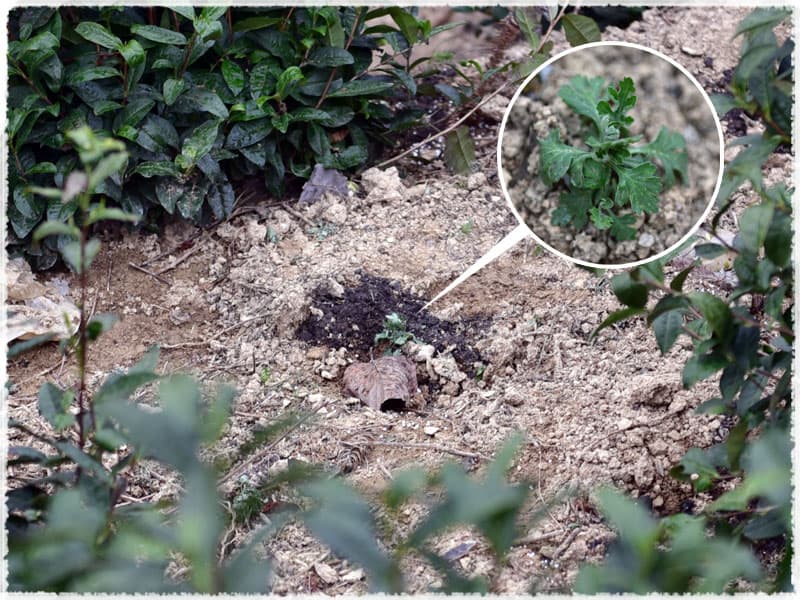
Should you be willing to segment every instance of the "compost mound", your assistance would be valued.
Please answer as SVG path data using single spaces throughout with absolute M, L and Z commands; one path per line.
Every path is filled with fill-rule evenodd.
M 295 337 L 310 344 L 339 348 L 344 347 L 361 359 L 369 360 L 371 351 L 375 348 L 374 336 L 383 330 L 383 323 L 388 314 L 395 312 L 406 321 L 406 329 L 415 335 L 421 343 L 433 345 L 440 352 L 452 347 L 452 354 L 463 371 L 475 376 L 475 362 L 486 362 L 473 347 L 473 342 L 481 337 L 490 323 L 489 316 L 475 315 L 451 321 L 441 319 L 422 309 L 428 300 L 403 289 L 399 282 L 362 272 L 357 286 L 345 288 L 343 298 L 332 298 L 326 285 L 321 285 L 312 292 L 312 306 L 323 311 L 322 317 L 312 314 L 299 326 Z

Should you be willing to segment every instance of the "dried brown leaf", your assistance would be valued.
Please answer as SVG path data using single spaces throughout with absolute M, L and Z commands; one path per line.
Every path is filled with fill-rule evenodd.
M 343 381 L 345 393 L 358 398 L 373 409 L 378 410 L 389 400 L 401 401 L 405 407 L 417 390 L 416 366 L 404 356 L 385 356 L 367 363 L 354 363 L 345 370 Z

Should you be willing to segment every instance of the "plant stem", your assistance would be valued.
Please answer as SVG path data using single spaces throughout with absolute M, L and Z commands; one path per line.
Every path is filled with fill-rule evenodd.
M 331 72 L 321 95 L 315 106 L 318 110 L 326 98 L 330 87 L 337 71 L 337 67 L 334 67 Z M 360 20 L 360 14 L 361 8 L 357 8 L 354 17 L 354 22 L 344 48 L 346 51 L 352 43 Z
M 87 228 L 82 222 L 80 241 L 80 271 L 79 275 L 80 297 L 79 309 L 80 313 L 78 332 L 78 353 L 77 351 L 79 380 L 78 395 L 78 421 L 80 448 L 84 449 L 86 438 L 86 432 L 84 428 L 84 418 L 86 406 L 86 361 L 87 355 L 86 316 L 86 294 L 87 288 L 86 265 L 86 241 Z M 92 411 L 92 424 L 94 421 L 94 416 Z

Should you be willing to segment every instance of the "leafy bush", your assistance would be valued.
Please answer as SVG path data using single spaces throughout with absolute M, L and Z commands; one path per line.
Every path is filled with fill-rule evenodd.
M 643 145 L 634 146 L 643 136 L 630 136 L 629 129 L 634 119 L 626 114 L 636 105 L 635 85 L 631 78 L 626 77 L 615 86 L 607 86 L 601 77 L 589 78 L 578 74 L 560 88 L 559 95 L 569 107 L 583 118 L 588 125 L 583 137 L 588 150 L 561 143 L 558 130 L 551 130 L 547 138 L 538 140 L 540 147 L 540 171 L 543 182 L 548 186 L 555 186 L 568 174 L 567 191 L 560 195 L 559 205 L 550 216 L 554 225 L 571 226 L 579 230 L 584 229 L 590 220 L 597 229 L 610 231 L 611 236 L 618 240 L 634 240 L 636 215 L 657 212 L 662 183 L 655 160 L 662 168 L 664 181 L 668 189 L 679 177 L 682 182 L 687 182 L 688 159 L 685 140 L 681 134 L 662 127 L 654 141 Z
M 793 70 L 791 58 L 794 47 L 794 41 L 789 37 L 779 46 L 774 30 L 775 26 L 790 19 L 792 13 L 789 9 L 757 8 L 740 23 L 735 32 L 736 37 L 743 36 L 739 62 L 732 76 L 730 94 L 718 94 L 711 97 L 721 117 L 733 109 L 740 109 L 764 123 L 770 136 L 777 136 L 782 142 L 791 143 L 792 119 Z
M 706 520 L 701 517 L 693 517 L 682 513 L 656 520 L 640 505 L 606 488 L 598 493 L 600 507 L 606 518 L 618 532 L 618 537 L 611 546 L 608 561 L 600 566 L 583 566 L 574 585 L 576 593 L 631 593 L 644 594 L 656 592 L 677 593 L 723 593 L 729 582 L 740 577 L 755 581 L 760 575 L 759 564 L 747 549 L 726 539 L 706 537 Z
M 154 371 L 159 352 L 153 348 L 127 372 L 112 374 L 92 396 L 86 386 L 88 346 L 115 323 L 112 315 L 89 316 L 86 300 L 87 273 L 100 242 L 86 237 L 89 226 L 101 220 L 136 220 L 137 216 L 90 202 L 109 174 L 120 170 L 128 158 L 121 141 L 96 137 L 88 126 L 65 133 L 65 138 L 75 147 L 85 170 L 68 173 L 64 190 L 36 188 L 30 191 L 64 203 L 75 202 L 75 211 L 66 222 L 50 219 L 35 230 L 34 241 L 55 234 L 68 241 L 59 248 L 64 259 L 80 277 L 80 322 L 62 350 L 77 353 L 77 385 L 67 389 L 48 382 L 40 387 L 37 409 L 53 430 L 55 437 L 32 430 L 22 422 L 10 421 L 9 426 L 26 432 L 40 447 L 10 446 L 8 466 L 29 470 L 7 494 L 9 588 L 14 591 L 93 592 L 259 592 L 267 588 L 267 574 L 254 558 L 255 542 L 221 565 L 216 558 L 224 524 L 217 496 L 215 471 L 199 459 L 200 448 L 217 440 L 228 417 L 233 391 L 223 387 L 206 399 L 193 379 L 183 376 L 159 377 Z M 168 513 L 163 505 L 143 503 L 120 504 L 131 470 L 143 459 L 156 460 L 180 473 L 184 493 Z M 145 385 L 159 382 L 159 406 L 155 412 L 127 400 Z M 189 566 L 188 580 L 178 583 L 164 578 L 165 569 L 178 553 Z
M 792 361 L 794 352 L 792 234 L 792 190 L 783 183 L 765 186 L 762 175 L 763 164 L 783 138 L 770 121 L 791 119 L 790 113 L 780 113 L 781 101 L 776 99 L 783 85 L 763 96 L 752 86 L 745 92 L 742 81 L 753 83 L 752 61 L 759 60 L 768 80 L 776 74 L 773 63 L 783 55 L 786 44 L 778 49 L 771 29 L 787 17 L 786 11 L 756 9 L 739 26 L 736 33 L 748 36 L 731 86 L 738 103 L 749 93 L 754 113 L 763 117 L 766 129 L 762 136 L 747 136 L 733 141 L 732 146 L 746 146 L 726 165 L 718 199 L 719 209 L 710 226 L 715 235 L 720 219 L 733 207 L 732 194 L 747 182 L 759 201 L 745 209 L 738 218 L 739 230 L 730 244 L 717 235 L 713 242 L 695 246 L 696 260 L 666 283 L 662 259 L 612 278 L 613 292 L 627 308 L 611 313 L 598 330 L 631 316 L 642 315 L 653 329 L 661 353 L 669 352 L 680 335 L 688 335 L 694 349 L 682 372 L 685 388 L 713 376 L 719 376 L 719 395 L 708 399 L 696 409 L 700 413 L 721 415 L 731 426 L 727 438 L 710 448 L 691 448 L 671 472 L 674 477 L 691 483 L 697 492 L 712 491 L 717 498 L 704 509 L 706 522 L 717 535 L 703 544 L 704 564 L 718 576 L 714 589 L 720 589 L 725 571 L 716 561 L 722 539 L 727 545 L 740 542 L 731 563 L 754 575 L 738 552 L 748 543 L 774 538 L 784 543 L 783 557 L 775 575 L 765 585 L 767 590 L 788 591 L 791 587 L 792 538 L 791 515 L 791 463 Z M 684 289 L 688 276 L 705 261 L 726 254 L 732 255 L 737 285 L 726 295 Z M 631 577 L 643 567 L 621 548 L 600 571 L 592 570 L 583 581 L 588 591 L 634 590 L 633 578 L 627 586 L 619 576 L 619 569 Z M 698 589 L 685 580 L 659 582 L 658 589 L 676 591 Z M 639 553 L 652 553 L 653 538 L 639 544 Z M 790 68 L 775 77 L 793 86 Z M 755 40 L 765 41 L 762 53 L 754 51 Z M 737 575 L 728 571 L 728 582 Z M 651 295 L 657 300 L 648 308 Z M 697 557 L 686 549 L 687 557 Z
M 416 9 L 345 7 L 240 8 L 144 7 L 64 8 L 36 7 L 12 10 L 9 21 L 9 201 L 10 243 L 26 253 L 36 268 L 49 268 L 57 260 L 58 238 L 48 238 L 40 248 L 30 247 L 30 234 L 42 219 L 66 221 L 76 207 L 33 196 L 27 188 L 32 185 L 62 187 L 66 176 L 78 165 L 78 155 L 65 133 L 82 125 L 127 140 L 128 163 L 99 185 L 97 191 L 127 212 L 144 217 L 154 206 L 200 223 L 229 216 L 236 200 L 232 182 L 246 176 L 262 176 L 270 192 L 281 195 L 288 177 L 307 178 L 316 163 L 343 171 L 367 162 L 371 145 L 390 144 L 392 135 L 411 125 L 421 113 L 411 105 L 397 108 L 397 100 L 415 96 L 418 86 L 410 71 L 426 59 L 408 61 L 410 49 L 451 25 L 436 27 L 415 16 Z M 388 15 L 396 25 L 374 22 Z

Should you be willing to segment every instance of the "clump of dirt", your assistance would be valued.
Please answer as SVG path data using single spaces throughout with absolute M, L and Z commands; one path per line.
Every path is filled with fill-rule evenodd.
M 484 363 L 486 359 L 472 346 L 484 333 L 492 320 L 487 316 L 475 315 L 453 321 L 438 318 L 424 309 L 427 299 L 404 289 L 399 282 L 361 271 L 359 284 L 333 291 L 328 283 L 320 285 L 311 293 L 312 314 L 298 327 L 296 338 L 311 344 L 328 346 L 333 348 L 346 347 L 356 357 L 367 360 L 375 347 L 375 335 L 382 331 L 387 314 L 396 313 L 406 321 L 406 331 L 414 334 L 420 343 L 433 345 L 440 353 L 452 347 L 452 354 L 463 370 L 473 377 L 476 372 L 477 363 Z

